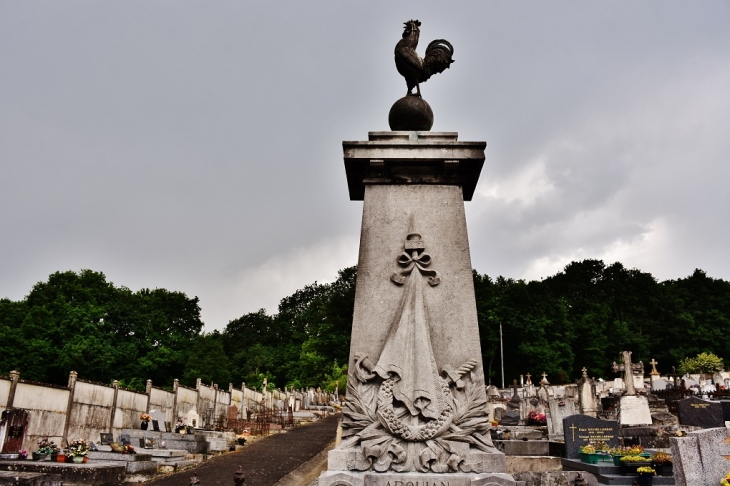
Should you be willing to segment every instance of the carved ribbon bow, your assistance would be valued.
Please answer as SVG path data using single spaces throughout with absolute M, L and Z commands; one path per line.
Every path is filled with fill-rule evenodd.
M 440 276 L 437 271 L 426 268 L 431 264 L 432 260 L 431 256 L 425 252 L 418 253 L 417 251 L 413 251 L 410 255 L 405 251 L 397 258 L 397 263 L 402 269 L 393 273 L 390 280 L 399 285 L 403 285 L 408 277 L 416 267 L 422 275 L 426 276 L 429 285 L 434 286 L 440 284 Z

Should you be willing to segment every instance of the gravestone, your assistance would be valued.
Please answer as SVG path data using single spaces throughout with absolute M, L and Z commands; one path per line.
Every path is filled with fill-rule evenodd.
M 589 442 L 596 443 L 600 441 L 604 442 L 611 447 L 616 447 L 619 445 L 618 432 L 618 422 L 611 420 L 603 420 L 583 415 L 574 415 L 563 419 L 563 427 L 567 458 L 579 458 L 579 448 L 585 445 Z
M 730 469 L 730 429 L 723 427 L 691 432 L 685 438 L 670 437 L 670 445 L 673 458 L 673 469 L 676 486 L 718 485 Z
M 367 142 L 343 142 L 350 199 L 364 201 L 348 375 L 347 396 L 342 419 L 342 442 L 328 454 L 328 470 L 320 476 L 319 485 L 375 485 L 442 482 L 456 485 L 484 484 L 515 485 L 514 479 L 506 473 L 506 457 L 492 445 L 485 403 L 486 397 L 470 257 L 463 202 L 471 198 L 484 157 L 485 142 L 459 142 L 455 132 L 370 132 Z
M 120 437 L 120 441 L 122 445 L 123 445 L 131 444 L 129 434 L 121 434 Z
M 23 409 L 11 409 L 3 411 L 0 417 L 0 436 L 3 441 L 0 449 L 0 453 L 5 454 L 18 454 L 23 448 L 23 444 L 28 426 L 29 412 Z
M 149 415 L 150 415 L 153 422 L 153 428 L 154 426 L 154 422 L 157 421 L 157 427 L 153 429 L 157 431 L 160 431 L 159 424 L 164 424 L 164 423 L 166 419 L 165 413 L 160 410 L 156 409 L 152 409 L 154 410 L 150 410 Z
M 100 433 L 100 444 L 104 445 L 108 445 L 114 442 L 112 433 Z
M 575 403 L 572 399 L 562 398 L 551 398 L 548 403 L 549 412 L 547 422 L 549 435 L 563 435 L 563 421 L 565 418 L 576 414 Z
M 680 424 L 705 428 L 724 427 L 724 421 L 722 404 L 719 402 L 713 402 L 693 397 L 689 397 L 677 402 L 677 407 Z
M 152 420 L 153 430 L 158 432 L 160 431 L 159 422 L 158 420 Z
M 580 409 L 580 413 L 594 417 L 598 416 L 599 406 L 596 396 L 595 381 L 588 377 L 587 370 L 584 366 L 582 369 L 582 378 L 577 383 L 577 387 Z
M 229 421 L 233 420 L 237 420 L 239 411 L 237 406 L 235 404 L 230 406 L 229 405 L 227 412 L 227 418 Z
M 661 391 L 666 390 L 668 383 L 667 381 L 661 378 L 657 378 L 652 380 L 651 387 L 652 391 Z
M 720 403 L 722 408 L 723 416 L 723 421 L 728 422 L 730 422 L 730 400 L 721 400 Z
M 185 423 L 190 426 L 195 427 L 200 427 L 200 417 L 198 413 L 197 413 L 195 409 L 192 409 L 187 413 Z
M 621 397 L 619 404 L 619 423 L 623 426 L 652 425 L 652 419 L 647 397 L 643 396 L 628 396 Z

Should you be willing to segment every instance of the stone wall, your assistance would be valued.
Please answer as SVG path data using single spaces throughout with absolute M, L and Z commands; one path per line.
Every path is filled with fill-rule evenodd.
M 243 387 L 239 390 L 230 385 L 228 390 L 221 390 L 215 385 L 208 386 L 198 382 L 196 389 L 182 386 L 175 380 L 172 391 L 155 388 L 148 380 L 146 393 L 141 393 L 122 388 L 116 381 L 111 385 L 77 379 L 76 372 L 71 372 L 67 387 L 46 384 L 22 380 L 18 372 L 11 372 L 11 377 L 0 377 L 0 412 L 9 408 L 23 409 L 29 411 L 29 422 L 23 447 L 29 451 L 35 450 L 38 440 L 47 438 L 65 447 L 70 441 L 80 438 L 98 442 L 101 433 L 109 432 L 118 437 L 123 429 L 135 429 L 140 427 L 140 415 L 156 409 L 165 415 L 165 420 L 174 424 L 178 417 L 186 417 L 188 412 L 195 410 L 200 416 L 200 428 L 209 425 L 206 419 L 209 411 L 212 422 L 227 419 L 229 406 L 234 405 L 238 406 L 238 418 L 246 419 L 246 409 L 265 399 L 264 394 Z M 267 405 L 283 407 L 286 394 L 275 390 L 267 393 Z M 159 425 L 164 431 L 164 423 Z

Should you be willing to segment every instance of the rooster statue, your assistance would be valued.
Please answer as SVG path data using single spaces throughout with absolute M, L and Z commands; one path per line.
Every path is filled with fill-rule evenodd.
M 421 97 L 420 88 L 420 83 L 425 82 L 434 74 L 441 73 L 454 62 L 452 58 L 454 50 L 452 45 L 446 40 L 438 39 L 431 42 L 426 49 L 423 60 L 416 52 L 419 39 L 421 22 L 417 20 L 409 20 L 405 25 L 402 38 L 395 47 L 395 62 L 398 72 L 405 78 L 408 90 L 407 95 Z M 411 93 L 415 86 L 417 93 Z

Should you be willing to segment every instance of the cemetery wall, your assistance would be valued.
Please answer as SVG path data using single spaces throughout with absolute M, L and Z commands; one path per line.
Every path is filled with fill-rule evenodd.
M 140 415 L 146 412 L 148 399 L 147 395 L 134 392 L 130 390 L 122 389 L 118 389 L 118 391 L 112 428 L 115 436 L 125 428 L 138 428 L 141 421 Z
M 64 447 L 73 439 L 99 440 L 100 434 L 110 432 L 117 436 L 125 429 L 139 428 L 141 414 L 155 410 L 164 415 L 165 421 L 174 424 L 178 417 L 186 417 L 190 411 L 196 411 L 200 418 L 199 426 L 207 425 L 207 415 L 213 420 L 227 417 L 230 406 L 235 405 L 238 409 L 238 418 L 247 418 L 246 411 L 264 402 L 285 409 L 287 394 L 276 390 L 267 391 L 266 395 L 246 388 L 236 389 L 230 385 L 227 391 L 198 383 L 197 388 L 184 387 L 175 381 L 172 392 L 153 387 L 149 381 L 145 394 L 118 387 L 117 381 L 112 386 L 78 379 L 75 372 L 71 372 L 67 387 L 21 380 L 17 373 L 9 377 L 0 377 L 0 411 L 9 408 L 23 409 L 29 411 L 29 421 L 25 436 L 24 447 L 30 451 L 35 450 L 38 440 L 47 438 Z M 292 395 L 289 402 L 295 402 Z
M 100 432 L 108 432 L 114 405 L 115 387 L 81 381 L 76 381 L 73 391 L 73 395 L 68 420 L 68 428 L 66 436 L 69 441 L 79 438 L 99 437 Z
M 13 403 L 13 407 L 30 411 L 25 443 L 28 450 L 33 450 L 39 439 L 48 438 L 60 444 L 63 436 L 66 423 L 70 393 L 69 389 L 53 387 L 46 385 L 31 383 L 18 382 L 15 392 Z M 3 398 L 7 402 L 7 395 Z
M 149 410 L 158 410 L 165 414 L 165 421 L 174 424 L 176 421 L 176 417 L 174 417 L 175 398 L 175 394 L 158 388 L 151 388 L 149 398 Z
M 192 410 L 197 410 L 198 395 L 197 390 L 179 385 L 177 389 L 177 416 L 187 416 L 188 412 Z M 176 418 L 174 422 L 176 422 Z

